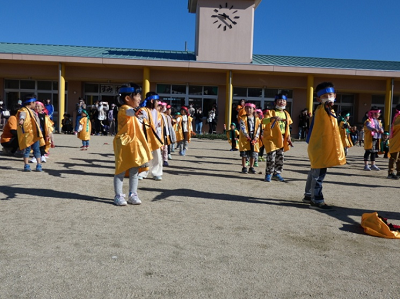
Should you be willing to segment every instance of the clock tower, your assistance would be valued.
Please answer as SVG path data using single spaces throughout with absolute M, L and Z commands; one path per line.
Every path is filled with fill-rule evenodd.
M 254 10 L 262 0 L 188 0 L 188 8 L 190 13 L 196 13 L 196 24 L 195 47 L 196 61 L 203 61 L 239 63 L 248 63 L 252 62 L 253 46 L 254 16 Z

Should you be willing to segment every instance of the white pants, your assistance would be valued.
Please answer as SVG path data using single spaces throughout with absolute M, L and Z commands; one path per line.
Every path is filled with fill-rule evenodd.
M 149 171 L 145 171 L 140 173 L 139 176 L 144 178 L 148 178 L 147 177 L 150 172 L 153 177 L 160 176 L 162 176 L 163 172 L 163 162 L 161 154 L 161 150 L 160 148 L 152 152 L 153 158 L 153 159 L 148 162 L 149 166 Z

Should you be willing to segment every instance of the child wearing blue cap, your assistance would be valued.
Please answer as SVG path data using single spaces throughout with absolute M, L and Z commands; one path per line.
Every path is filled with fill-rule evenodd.
M 44 146 L 45 142 L 41 130 L 40 131 L 39 119 L 37 115 L 34 110 L 36 99 L 35 95 L 31 94 L 32 95 L 27 95 L 23 103 L 23 107 L 17 112 L 18 125 L 17 131 L 19 147 L 23 152 L 24 171 L 28 172 L 31 171 L 30 164 L 29 166 L 28 161 L 31 149 L 32 149 L 37 163 L 36 167 L 36 171 L 41 172 L 42 170 L 41 157 L 40 146 Z
M 311 168 L 308 174 L 303 202 L 310 203 L 310 208 L 316 209 L 327 210 L 332 209 L 325 202 L 322 190 L 322 185 L 328 169 L 326 168 L 346 164 L 346 160 L 343 146 L 339 132 L 337 118 L 332 108 L 336 97 L 334 86 L 331 82 L 323 82 L 316 87 L 317 99 L 320 103 L 315 110 L 312 120 L 307 138 L 309 159 L 311 163 Z

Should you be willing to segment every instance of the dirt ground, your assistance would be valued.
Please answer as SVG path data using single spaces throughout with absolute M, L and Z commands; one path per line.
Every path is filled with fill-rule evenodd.
M 283 175 L 287 182 L 263 182 L 265 162 L 261 162 L 257 174 L 242 174 L 238 152 L 230 152 L 227 141 L 192 140 L 186 156 L 182 157 L 174 153 L 169 167 L 165 167 L 162 181 L 147 179 L 139 182 L 139 196 L 143 202 L 140 206 L 117 207 L 112 204 L 114 161 L 112 146 L 112 137 L 92 136 L 90 150 L 79 151 L 80 142 L 74 135 L 55 135 L 56 146 L 51 153 L 42 173 L 22 171 L 23 163 L 21 158 L 0 155 L 0 298 L 398 298 L 400 293 L 399 278 L 400 240 L 383 239 L 366 235 L 360 226 L 361 214 L 376 211 L 394 223 L 400 224 L 399 194 L 400 182 L 387 179 L 387 159 L 379 158 L 376 164 L 383 169 L 379 172 L 363 172 L 363 149 L 355 146 L 349 150 L 348 165 L 329 169 L 324 185 L 326 203 L 336 206 L 333 212 L 315 211 L 302 202 L 306 176 L 309 168 L 305 142 L 299 142 L 287 153 Z M 124 191 L 129 187 L 125 178 Z

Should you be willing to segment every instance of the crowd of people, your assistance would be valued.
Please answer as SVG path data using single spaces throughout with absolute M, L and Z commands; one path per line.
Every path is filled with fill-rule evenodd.
M 161 101 L 159 95 L 154 92 L 148 92 L 142 102 L 141 89 L 138 85 L 131 83 L 120 87 L 115 105 L 99 101 L 89 108 L 81 97 L 76 106 L 76 123 L 74 129 L 70 115 L 65 114 L 62 123 L 62 131 L 69 133 L 75 133 L 82 142 L 81 150 L 88 150 L 91 135 L 109 134 L 114 135 L 113 144 L 115 159 L 114 192 L 114 205 L 141 204 L 138 194 L 138 181 L 148 177 L 158 181 L 162 180 L 163 168 L 169 166 L 172 152 L 176 149 L 182 157 L 186 155 L 194 128 L 201 133 L 201 126 L 197 120 L 203 120 L 202 109 L 195 109 L 192 105 L 180 107 L 180 111 L 172 114 L 171 106 Z M 336 96 L 334 85 L 330 82 L 323 82 L 316 87 L 318 105 L 312 115 L 305 109 L 300 113 L 300 126 L 299 139 L 305 138 L 308 145 L 308 154 L 311 165 L 306 181 L 303 201 L 310 204 L 311 208 L 326 210 L 331 209 L 325 202 L 322 191 L 323 182 L 329 167 L 348 164 L 346 157 L 349 149 L 357 143 L 364 146 L 364 171 L 380 171 L 379 167 L 375 164 L 378 153 L 389 159 L 388 179 L 398 180 L 400 175 L 400 105 L 397 105 L 390 132 L 385 132 L 380 117 L 380 110 L 376 107 L 372 107 L 366 116 L 362 131 L 349 124 L 350 113 L 343 112 L 338 116 L 333 109 Z M 275 96 L 273 109 L 258 109 L 255 104 L 242 100 L 235 110 L 235 118 L 226 132 L 231 151 L 239 151 L 242 173 L 256 173 L 255 169 L 260 161 L 266 161 L 265 182 L 270 183 L 273 179 L 283 183 L 284 154 L 292 147 L 290 128 L 293 122 L 291 116 L 286 110 L 287 98 L 285 94 L 281 93 Z M 36 163 L 36 171 L 40 172 L 54 144 L 53 133 L 54 124 L 52 120 L 54 109 L 48 99 L 44 104 L 36 99 L 35 95 L 27 95 L 22 104 L 12 109 L 3 128 L 1 139 L 4 153 L 12 155 L 18 154 L 23 157 L 24 171 L 31 172 L 30 163 Z M 207 113 L 210 133 L 214 132 L 218 113 L 215 106 Z M 129 177 L 129 190 L 128 199 L 123 193 L 123 177 Z M 34 157 L 29 160 L 32 151 Z

